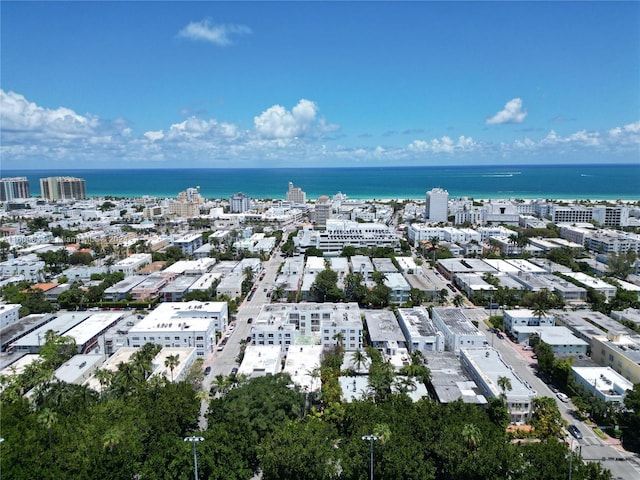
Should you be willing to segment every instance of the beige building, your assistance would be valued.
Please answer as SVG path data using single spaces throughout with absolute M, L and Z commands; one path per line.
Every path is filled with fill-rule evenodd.
M 87 198 L 85 180 L 80 178 L 70 177 L 48 177 L 40 179 L 40 188 L 42 198 L 50 202 L 54 202 L 60 200 L 82 200 Z
M 597 336 L 592 338 L 591 358 L 597 363 L 602 366 L 611 368 L 634 384 L 640 382 L 640 339 L 626 335 L 613 333 L 609 332 L 606 336 Z

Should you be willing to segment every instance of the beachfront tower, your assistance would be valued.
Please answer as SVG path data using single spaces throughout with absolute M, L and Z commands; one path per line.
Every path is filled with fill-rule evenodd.
M 306 193 L 300 188 L 294 186 L 292 182 L 289 182 L 288 190 L 286 196 L 286 201 L 296 204 L 306 204 Z
M 426 193 L 426 199 L 425 218 L 427 222 L 434 223 L 447 222 L 448 218 L 448 192 L 440 188 L 435 188 Z
M 41 197 L 50 202 L 62 200 L 83 200 L 87 198 L 85 180 L 80 178 L 70 177 L 49 177 L 45 178 L 40 178 Z
M 30 192 L 28 179 L 25 177 L 15 177 L 11 178 L 0 178 L 0 201 L 11 201 L 15 199 L 23 199 L 30 198 Z
M 331 218 L 332 208 L 332 204 L 328 196 L 322 194 L 318 199 L 315 205 L 314 211 L 315 217 L 315 226 L 322 229 L 326 228 L 326 223 L 329 218 Z
M 243 213 L 251 209 L 251 198 L 247 195 L 241 192 L 240 192 L 233 195 L 229 197 L 230 211 L 232 213 Z

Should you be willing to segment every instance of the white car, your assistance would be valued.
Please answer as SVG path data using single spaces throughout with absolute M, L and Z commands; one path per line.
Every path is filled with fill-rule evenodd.
M 559 392 L 555 395 L 563 402 L 566 403 L 569 401 L 569 397 L 565 394 L 561 392 Z
M 522 350 L 525 351 L 531 351 L 534 349 L 530 346 L 526 345 L 522 347 Z

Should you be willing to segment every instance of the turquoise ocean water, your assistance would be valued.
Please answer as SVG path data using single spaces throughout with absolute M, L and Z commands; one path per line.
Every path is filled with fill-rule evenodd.
M 86 179 L 87 194 L 91 196 L 139 197 L 145 195 L 161 197 L 173 197 L 186 188 L 199 186 L 202 194 L 207 198 L 226 198 L 235 193 L 242 192 L 254 198 L 266 198 L 281 199 L 285 197 L 289 182 L 305 191 L 310 201 L 322 195 L 330 196 L 341 192 L 355 199 L 424 199 L 426 191 L 436 187 L 446 189 L 451 197 L 495 198 L 608 199 L 640 200 L 640 164 L 632 165 L 561 165 L 421 167 L 399 167 L 244 169 L 155 169 L 71 170 L 2 170 L 1 177 L 25 176 L 29 179 L 31 194 L 36 197 L 40 193 L 39 178 L 66 175 Z

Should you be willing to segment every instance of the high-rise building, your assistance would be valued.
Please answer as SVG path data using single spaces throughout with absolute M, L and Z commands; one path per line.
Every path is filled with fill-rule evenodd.
M 25 177 L 15 177 L 11 178 L 4 178 L 0 179 L 0 201 L 10 201 L 15 199 L 30 198 L 30 192 L 28 179 Z
M 40 181 L 41 194 L 42 198 L 51 202 L 61 200 L 81 200 L 87 198 L 85 180 L 80 178 L 70 177 L 49 177 L 45 178 L 41 178 Z
M 332 204 L 330 201 L 328 196 L 324 195 L 319 197 L 315 205 L 314 211 L 315 215 L 315 222 L 316 227 L 325 228 L 327 220 L 331 218 L 332 208 Z
M 176 201 L 169 201 L 168 208 L 169 214 L 187 218 L 195 217 L 200 215 L 200 208 L 204 201 L 204 200 L 200 193 L 198 188 L 187 188 L 186 190 L 179 193 Z
M 230 210 L 231 213 L 242 213 L 250 210 L 251 206 L 251 198 L 247 195 L 241 192 L 240 192 L 233 195 L 229 198 Z
M 425 217 L 427 221 L 432 223 L 447 222 L 448 220 L 448 191 L 439 188 L 435 188 L 426 193 L 426 200 Z
M 286 196 L 286 201 L 298 204 L 306 204 L 306 193 L 300 188 L 294 186 L 292 182 L 289 182 L 289 187 Z

